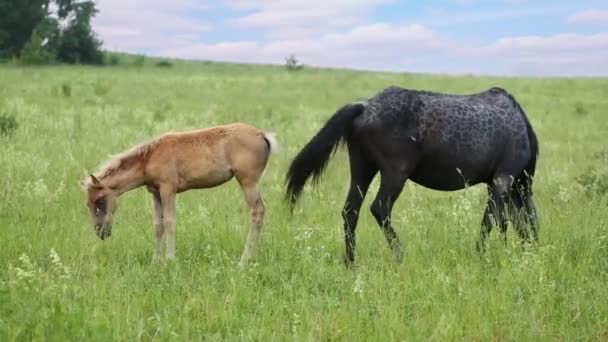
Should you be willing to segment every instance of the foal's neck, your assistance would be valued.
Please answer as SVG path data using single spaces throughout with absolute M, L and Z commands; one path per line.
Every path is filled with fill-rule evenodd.
M 131 160 L 121 160 L 117 167 L 106 170 L 100 177 L 102 183 L 115 190 L 119 195 L 126 192 L 144 185 L 144 167 L 143 162 L 135 157 L 131 157 Z

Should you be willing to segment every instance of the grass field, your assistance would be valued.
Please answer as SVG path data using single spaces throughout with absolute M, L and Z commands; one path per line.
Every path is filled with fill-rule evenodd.
M 435 76 L 311 69 L 290 73 L 280 67 L 203 63 L 178 63 L 172 67 L 66 67 L 24 68 L 0 65 L 0 155 L 0 340 L 261 340 L 608 340 L 608 79 L 544 79 Z M 524 107 L 540 139 L 540 155 L 535 186 L 536 201 L 541 217 L 541 242 L 538 248 L 523 250 L 510 229 L 506 247 L 494 231 L 485 256 L 474 252 L 487 191 L 481 186 L 458 192 L 436 192 L 408 183 L 393 212 L 393 221 L 406 249 L 404 264 L 396 265 L 382 234 L 368 210 L 361 217 L 358 231 L 357 268 L 349 271 L 342 266 L 343 240 L 341 210 L 349 182 L 347 159 L 343 150 L 336 155 L 318 188 L 307 188 L 300 206 L 291 217 L 283 200 L 283 177 L 291 159 L 340 105 L 369 97 L 382 88 L 392 84 L 410 88 L 467 94 L 498 85 L 510 91 Z M 151 198 L 143 188 L 121 197 L 111 240 L 101 242 L 93 232 L 78 181 L 112 154 L 166 131 L 203 127 L 241 120 L 276 133 L 283 150 L 272 156 L 261 186 L 268 210 L 257 261 L 244 272 L 236 268 L 249 226 L 243 197 L 234 181 L 215 189 L 188 192 L 178 197 L 176 262 L 157 266 L 150 263 L 154 247 Z M 14 118 L 19 126 L 12 131 L 10 118 Z M 375 179 L 371 194 L 379 187 Z

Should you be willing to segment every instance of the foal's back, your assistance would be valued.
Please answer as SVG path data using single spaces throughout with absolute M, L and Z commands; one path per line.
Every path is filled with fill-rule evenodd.
M 269 149 L 262 132 L 254 126 L 242 123 L 225 125 L 190 131 L 166 133 L 157 139 L 156 145 L 146 164 L 146 174 L 151 182 L 173 182 L 179 192 L 195 188 L 206 188 L 219 185 L 229 180 L 235 175 L 239 177 L 259 177 L 263 171 L 267 161 Z

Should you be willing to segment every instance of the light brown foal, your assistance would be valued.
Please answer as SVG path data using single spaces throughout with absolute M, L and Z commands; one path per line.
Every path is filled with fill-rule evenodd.
M 264 207 L 258 186 L 259 181 L 265 168 L 270 152 L 276 149 L 277 144 L 272 134 L 265 133 L 250 125 L 242 123 L 235 123 L 193 131 L 168 133 L 152 141 L 134 147 L 128 151 L 114 157 L 94 175 L 90 175 L 86 181 L 87 202 L 97 236 L 103 240 L 111 235 L 111 225 L 119 195 L 144 185 L 152 195 L 155 212 L 155 230 L 156 246 L 153 261 L 159 261 L 162 255 L 163 237 L 166 237 L 166 259 L 175 259 L 175 210 L 176 194 L 188 190 L 214 187 L 224 183 L 235 177 L 240 184 L 250 211 L 252 223 L 239 264 L 243 267 L 255 253 L 264 218 Z

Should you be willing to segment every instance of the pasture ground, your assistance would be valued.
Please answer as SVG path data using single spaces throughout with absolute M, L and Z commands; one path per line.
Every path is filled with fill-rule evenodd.
M 551 79 L 438 76 L 311 69 L 290 73 L 281 67 L 182 62 L 170 67 L 58 67 L 28 68 L 0 65 L 0 117 L 15 117 L 18 127 L 0 134 L 0 340 L 194 340 L 454 340 L 608 340 L 608 79 Z M 510 229 L 506 247 L 493 230 L 487 253 L 480 257 L 474 247 L 487 194 L 483 185 L 457 192 L 434 192 L 408 182 L 394 210 L 393 221 L 406 249 L 404 264 L 395 264 L 385 241 L 367 208 L 359 221 L 356 271 L 346 270 L 342 265 L 343 241 L 341 210 L 349 182 L 348 164 L 345 151 L 337 152 L 318 188 L 306 188 L 302 202 L 292 217 L 283 201 L 283 178 L 291 159 L 333 112 L 345 103 L 361 100 L 392 84 L 410 88 L 466 94 L 499 85 L 512 93 L 526 110 L 541 142 L 534 196 L 541 215 L 541 245 L 524 251 Z M 188 192 L 178 197 L 176 263 L 150 265 L 153 249 L 152 202 L 144 188 L 124 195 L 119 202 L 112 239 L 102 242 L 93 233 L 78 180 L 114 153 L 166 131 L 197 128 L 241 120 L 276 133 L 283 150 L 271 157 L 262 185 L 267 211 L 266 222 L 256 262 L 244 273 L 236 267 L 248 230 L 248 214 L 238 186 L 233 182 L 215 189 Z M 369 194 L 374 195 L 379 185 L 376 178 Z M 368 196 L 363 207 L 368 208 L 373 196 Z

